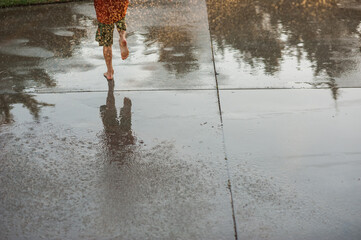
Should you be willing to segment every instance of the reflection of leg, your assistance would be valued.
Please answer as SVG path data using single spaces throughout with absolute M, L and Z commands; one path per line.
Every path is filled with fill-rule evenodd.
M 112 60 L 112 46 L 103 46 L 103 53 L 107 68 L 107 72 L 103 75 L 109 80 L 113 79 L 114 69 L 113 71 Z
M 122 109 L 121 107 L 120 114 L 120 126 L 123 138 L 122 139 L 123 144 L 126 145 L 130 145 L 134 144 L 135 140 L 135 139 L 132 133 L 131 126 L 131 111 L 132 103 L 130 99 L 126 97 L 124 99 L 124 105 Z
M 120 113 L 120 117 L 121 123 L 120 121 L 122 131 L 125 132 L 131 131 L 131 110 L 132 104 L 130 99 L 126 97 L 124 99 L 124 104 L 123 108 L 121 108 Z
M 115 108 L 115 104 L 114 89 L 114 80 L 110 80 L 109 82 L 108 80 L 108 91 L 107 100 L 106 102 L 107 106 L 110 106 Z
M 108 90 L 108 94 L 106 100 L 106 105 L 102 105 L 100 108 L 100 111 L 102 119 L 106 133 L 116 133 L 117 129 L 119 126 L 119 124 L 117 120 L 117 113 L 115 104 L 114 89 L 114 80 L 110 80 L 109 82 L 108 80 L 108 85 L 109 89 Z

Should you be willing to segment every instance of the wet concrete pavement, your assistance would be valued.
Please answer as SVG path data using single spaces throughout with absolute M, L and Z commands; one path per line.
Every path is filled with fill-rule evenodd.
M 361 151 L 358 143 L 361 139 L 361 125 L 357 122 L 361 116 L 360 89 L 342 89 L 342 97 L 335 104 L 328 90 L 289 90 L 221 91 L 225 140 L 231 174 L 233 194 L 238 231 L 242 239 L 291 239 L 328 239 L 360 239 L 360 220 L 361 210 L 358 203 L 361 198 L 360 166 Z
M 1 83 L 1 88 L 12 90 L 24 89 L 28 91 L 56 92 L 83 91 L 106 91 L 107 87 L 96 77 L 100 72 L 104 72 L 104 61 L 101 49 L 95 41 L 96 24 L 94 7 L 91 1 L 79 4 L 62 4 L 56 6 L 57 12 L 48 11 L 55 6 L 28 7 L 29 12 L 24 12 L 23 8 L 14 8 L 2 10 L 2 18 L 8 21 L 1 30 L 1 42 L 2 66 L 10 66 L 10 69 L 3 69 L 2 74 L 3 78 L 7 79 L 6 83 Z M 184 89 L 215 89 L 214 72 L 210 43 L 206 5 L 203 1 L 190 1 L 186 5 L 181 1 L 136 1 L 128 12 L 128 38 L 131 54 L 125 63 L 121 61 L 119 45 L 114 44 L 114 60 L 115 78 L 122 79 L 122 84 L 115 84 L 115 90 Z M 13 34 L 13 26 L 22 24 L 23 19 L 14 17 L 20 14 L 25 14 L 29 24 L 23 28 L 17 28 Z M 115 36 L 114 43 L 118 42 L 119 37 Z M 29 71 L 24 71 L 25 66 Z
M 92 2 L 73 3 L 0 9 L 0 203 L 0 239 L 361 239 L 361 233 L 361 175 L 360 120 L 361 114 L 361 55 L 360 51 L 361 29 L 360 1 L 223 1 L 207 0 L 151 1 L 139 0 L 131 3 L 128 14 L 128 42 L 132 53 L 126 61 L 120 61 L 119 45 L 114 44 L 115 81 L 107 83 L 102 74 L 105 70 L 101 49 L 94 40 L 96 25 Z

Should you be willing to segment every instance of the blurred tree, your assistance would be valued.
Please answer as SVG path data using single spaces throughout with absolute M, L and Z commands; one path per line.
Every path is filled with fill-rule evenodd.
M 279 71 L 283 60 L 287 56 L 296 56 L 299 60 L 305 56 L 313 65 L 314 76 L 318 76 L 322 74 L 327 75 L 329 80 L 333 81 L 352 69 L 358 64 L 355 57 L 359 50 L 359 42 L 361 38 L 361 33 L 359 26 L 361 19 L 360 10 L 340 8 L 335 0 L 261 0 L 257 1 L 249 0 L 227 0 L 223 1 L 207 0 L 209 19 L 212 37 L 220 52 L 226 47 L 231 47 L 237 50 L 242 54 L 237 55 L 237 60 L 245 62 L 255 69 L 262 62 L 265 73 L 273 75 Z
M 39 114 L 41 107 L 46 106 L 54 106 L 53 104 L 49 104 L 41 102 L 38 102 L 38 101 L 34 99 L 34 96 L 22 93 L 18 93 L 16 94 L 0 94 L 0 125 L 10 123 L 14 121 L 13 116 L 11 113 L 11 109 L 12 109 L 14 104 L 23 104 L 23 106 L 27 108 L 36 120 L 39 118 Z
M 159 57 L 158 61 L 164 63 L 167 70 L 176 74 L 184 74 L 198 69 L 199 65 L 196 58 L 193 53 L 194 49 L 190 33 L 183 29 L 178 27 L 167 26 L 163 27 L 148 27 L 145 36 L 145 45 L 147 49 L 153 47 L 153 44 L 157 44 L 159 49 Z

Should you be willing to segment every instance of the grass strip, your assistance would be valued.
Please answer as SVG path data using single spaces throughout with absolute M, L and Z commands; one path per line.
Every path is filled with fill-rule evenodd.
M 53 3 L 69 2 L 73 0 L 0 0 L 0 8 L 3 7 L 21 6 L 32 5 L 40 4 Z

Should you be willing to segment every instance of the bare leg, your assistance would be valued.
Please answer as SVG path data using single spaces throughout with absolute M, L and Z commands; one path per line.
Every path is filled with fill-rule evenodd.
M 117 32 L 119 32 L 120 39 L 119 42 L 121 52 L 121 56 L 123 60 L 127 59 L 129 55 L 129 50 L 127 45 L 126 36 L 126 31 L 122 30 Z
M 112 46 L 103 46 L 103 53 L 107 68 L 107 72 L 103 75 L 109 80 L 113 79 L 114 72 L 112 64 Z

